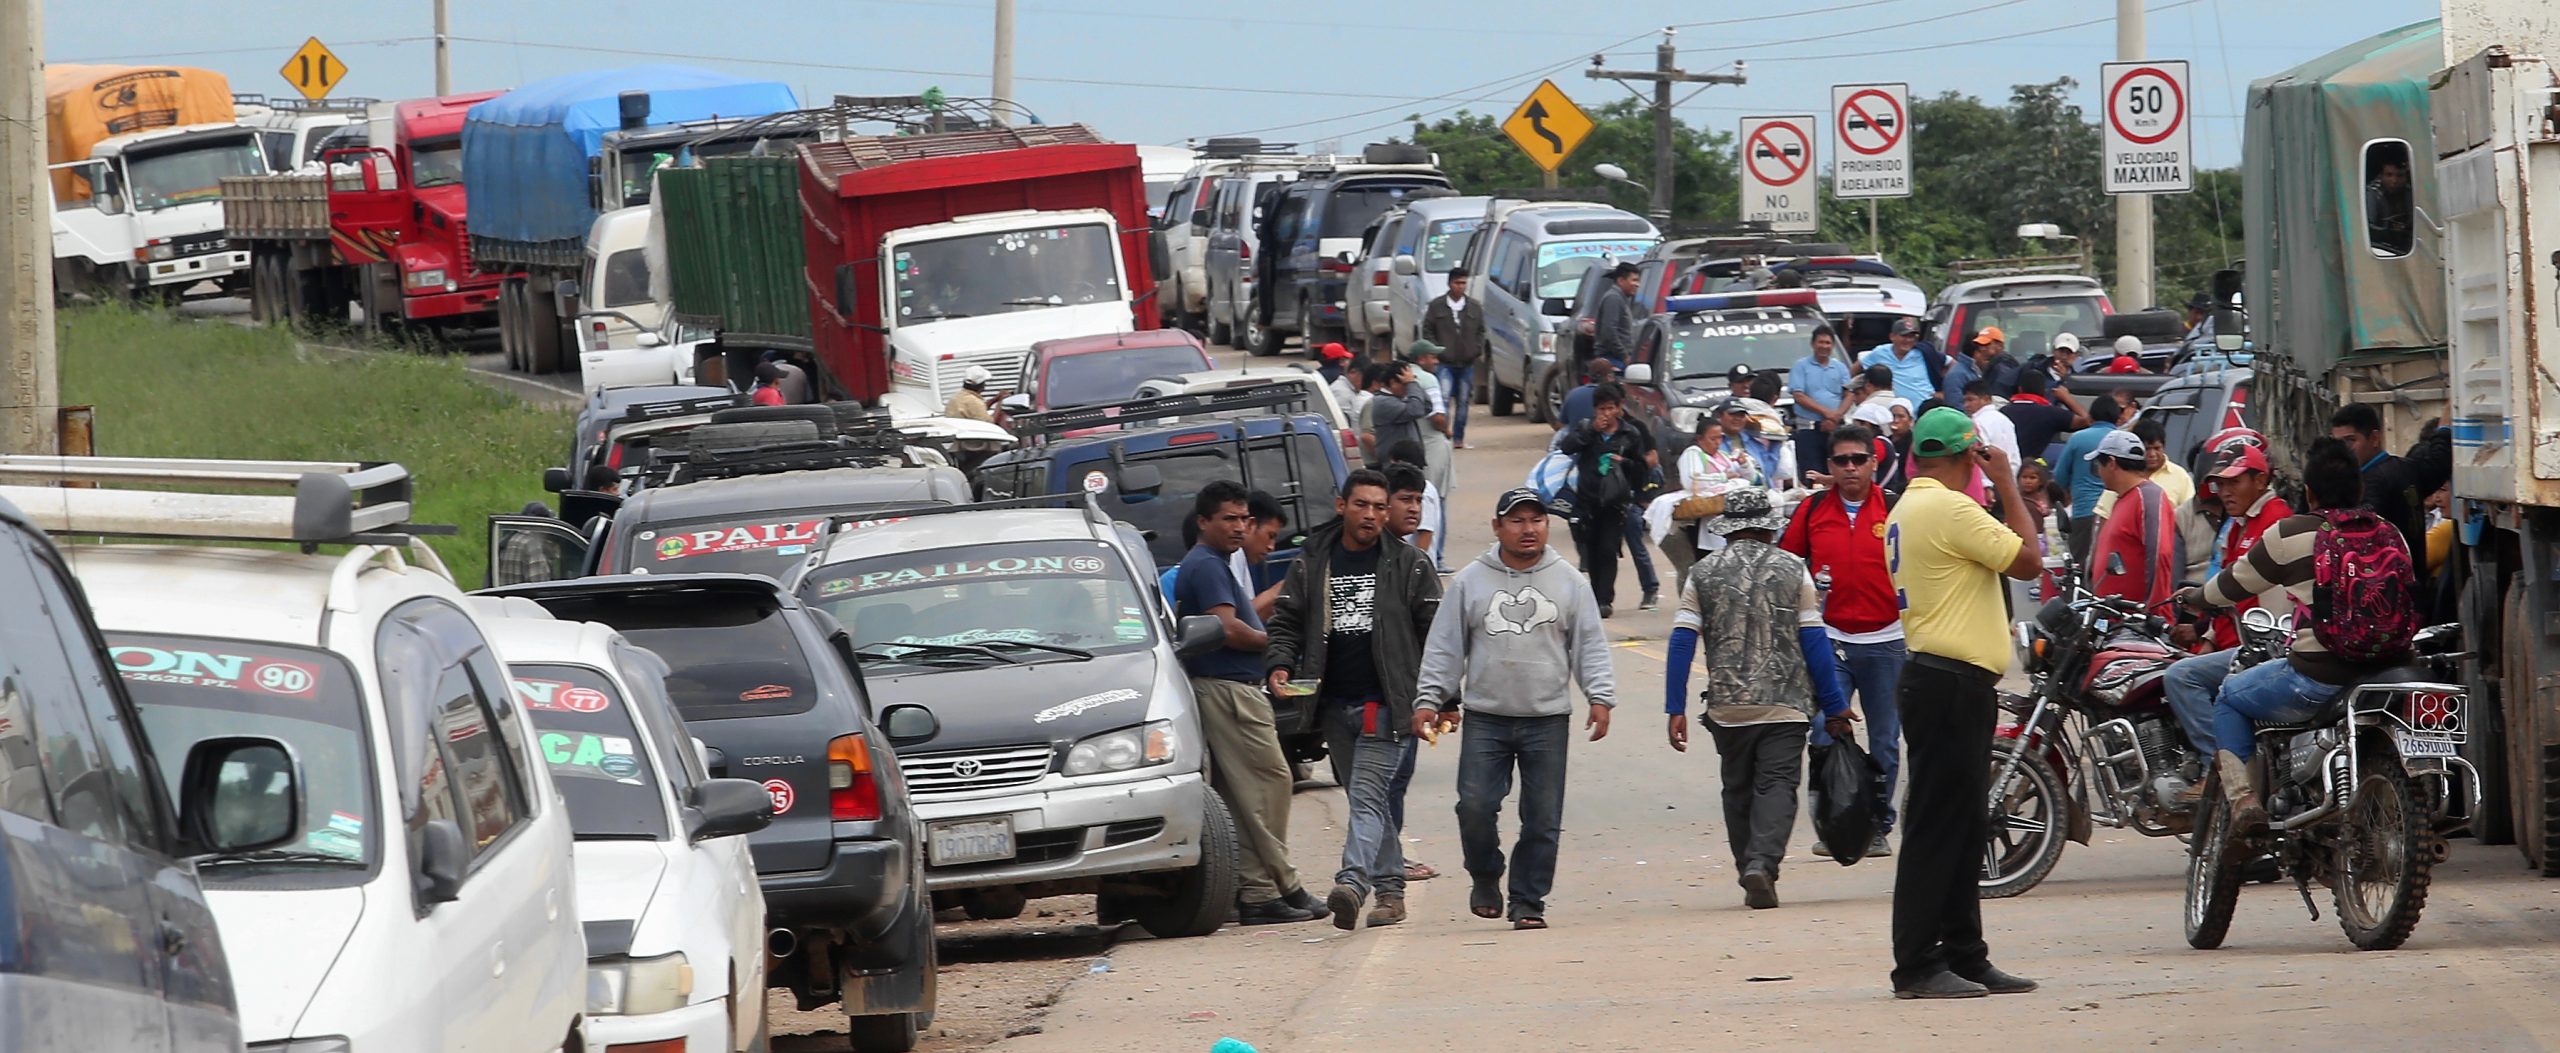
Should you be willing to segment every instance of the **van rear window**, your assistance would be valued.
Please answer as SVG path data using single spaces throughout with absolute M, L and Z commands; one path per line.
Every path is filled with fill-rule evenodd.
M 653 652 L 670 667 L 665 683 L 679 713 L 688 721 L 793 714 L 809 711 L 818 696 L 811 655 L 804 651 L 777 601 L 740 591 L 684 590 L 593 596 L 565 596 L 545 600 L 545 606 L 559 619 L 598 622 L 613 627 L 632 643 Z

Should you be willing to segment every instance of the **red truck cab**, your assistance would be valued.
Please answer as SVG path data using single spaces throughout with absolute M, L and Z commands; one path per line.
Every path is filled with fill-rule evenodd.
M 460 135 L 467 110 L 504 92 L 489 91 L 396 103 L 389 123 L 390 142 L 376 142 L 362 150 L 332 150 L 323 160 L 330 165 L 329 207 L 332 242 L 346 263 L 364 268 L 358 294 L 369 319 L 394 313 L 407 322 L 473 318 L 494 311 L 500 277 L 474 273 L 469 257 Z

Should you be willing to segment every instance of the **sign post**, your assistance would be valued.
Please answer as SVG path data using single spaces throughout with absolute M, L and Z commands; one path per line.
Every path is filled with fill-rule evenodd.
M 1780 233 L 1808 233 L 1818 231 L 1818 190 L 1815 178 L 1814 115 L 1744 117 L 1740 123 L 1741 220 L 1761 223 Z
M 1549 80 L 1543 82 L 1503 121 L 1502 130 L 1521 150 L 1550 177 L 1549 186 L 1554 185 L 1553 174 L 1593 130 L 1594 122 Z
M 2103 188 L 2107 194 L 2185 193 L 2193 191 L 2193 154 L 2190 146 L 2192 118 L 2191 96 L 2188 89 L 2188 63 L 2180 59 L 2103 63 L 2100 81 L 2104 89 Z
M 317 101 L 326 98 L 343 79 L 347 72 L 345 65 L 330 49 L 312 36 L 286 61 L 279 71 L 283 78 L 307 99 Z

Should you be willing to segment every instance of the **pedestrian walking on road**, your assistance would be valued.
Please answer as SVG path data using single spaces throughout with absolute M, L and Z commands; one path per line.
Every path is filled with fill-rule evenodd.
M 1447 292 L 1426 308 L 1419 336 L 1443 348 L 1439 369 L 1444 396 L 1450 400 L 1451 439 L 1457 447 L 1464 448 L 1476 366 L 1482 360 L 1486 346 L 1486 331 L 1481 301 L 1470 298 L 1471 272 L 1461 265 L 1449 271 Z
M 1292 682 L 1314 686 L 1329 751 L 1348 759 L 1348 828 L 1340 866 L 1325 904 L 1338 928 L 1354 929 L 1373 893 L 1378 901 L 1370 925 L 1394 924 L 1405 918 L 1403 854 L 1390 788 L 1411 724 L 1422 644 L 1440 601 L 1440 580 L 1421 553 L 1385 531 L 1390 506 L 1389 483 L 1374 469 L 1350 472 L 1337 498 L 1338 519 L 1311 532 L 1282 585 L 1269 626 L 1265 658 L 1267 684 L 1275 695 L 1305 693 Z
M 1708 527 L 1728 540 L 1725 547 L 1702 557 L 1683 584 L 1671 639 L 1666 680 L 1667 735 L 1672 748 L 1685 753 L 1688 742 L 1687 695 L 1691 665 L 1702 650 L 1708 674 L 1701 715 L 1719 753 L 1725 831 L 1749 908 L 1778 907 L 1776 883 L 1796 814 L 1808 730 L 1818 701 L 1829 734 L 1846 737 L 1854 720 L 1839 684 L 1832 646 L 1822 621 L 1821 597 L 1804 560 L 1774 544 L 1787 522 L 1768 490 L 1752 486 L 1725 494 L 1725 509 Z
M 1388 452 L 1389 462 L 1382 471 L 1389 483 L 1390 505 L 1387 531 L 1425 554 L 1436 570 L 1442 563 L 1434 548 L 1441 503 L 1419 462 L 1420 450 L 1409 441 Z M 1402 758 L 1389 786 L 1394 827 L 1400 831 L 1405 823 L 1406 794 L 1414 773 L 1419 743 L 1409 738 L 1403 744 Z M 1427 880 L 1439 875 L 1434 867 L 1409 857 L 1403 865 L 1406 881 Z
M 1839 650 L 1842 695 L 1854 694 L 1867 726 L 1868 749 L 1883 773 L 1879 823 L 1866 857 L 1890 856 L 1889 836 L 1896 820 L 1892 794 L 1901 765 L 1900 677 L 1907 657 L 1899 602 L 1885 558 L 1884 535 L 1894 499 L 1874 484 L 1874 436 L 1863 426 L 1850 426 L 1835 433 L 1828 460 L 1830 486 L 1799 501 L 1777 545 L 1806 562 L 1822 595 L 1819 611 L 1829 642 Z M 1832 744 L 1826 729 L 1814 728 L 1810 744 L 1818 748 Z M 1818 839 L 1812 849 L 1815 855 L 1829 855 L 1828 846 Z
M 1583 518 L 1579 538 L 1584 572 L 1589 575 L 1602 618 L 1612 616 L 1619 550 L 1628 539 L 1628 523 L 1636 497 L 1646 487 L 1657 458 L 1650 436 L 1641 425 L 1624 418 L 1624 392 L 1615 382 L 1600 384 L 1593 397 L 1593 419 L 1577 424 L 1563 436 L 1558 448 L 1576 462 L 1576 513 Z M 1657 598 L 1648 590 L 1643 605 L 1654 606 Z
M 1892 376 L 1891 388 L 1903 396 L 1917 401 L 1928 399 L 1940 389 L 1946 370 L 1946 356 L 1923 342 L 1919 320 L 1907 317 L 1894 320 L 1889 330 L 1888 342 L 1870 349 L 1859 361 L 1862 367 L 1887 366 Z
M 965 372 L 961 389 L 948 400 L 944 409 L 944 417 L 982 421 L 993 421 L 993 415 L 986 390 L 992 382 L 992 373 L 981 366 L 971 365 Z M 763 377 L 761 365 L 758 376 Z
M 1560 403 L 1552 423 L 1561 432 L 1570 431 L 1575 424 L 1591 419 L 1593 412 L 1593 399 L 1602 384 L 1613 382 L 1617 375 L 1616 363 L 1604 358 L 1595 358 L 1586 365 L 1586 381 L 1566 392 Z
M 2036 984 L 1993 967 L 1982 931 L 1978 884 L 1989 823 L 1988 800 L 1997 681 L 2011 661 L 2001 577 L 2030 581 L 2042 568 L 2034 549 L 2022 540 L 2034 531 L 2006 454 L 1981 441 L 1963 411 L 1945 406 L 1925 414 L 1915 426 L 1916 477 L 1888 519 L 1886 561 L 1902 600 L 1908 656 L 1900 685 L 1908 786 L 1902 815 L 1904 831 L 1893 892 L 1893 989 L 1897 998 L 1953 998 L 2032 991 Z M 1991 478 L 2005 524 L 1963 493 L 1978 467 Z
M 1324 913 L 1299 881 L 1286 845 L 1294 774 L 1280 742 L 1270 701 L 1260 688 L 1267 635 L 1250 593 L 1241 588 L 1230 566 L 1254 525 L 1248 490 L 1232 480 L 1214 480 L 1203 486 L 1195 500 L 1194 521 L 1199 537 L 1178 568 L 1175 587 L 1177 616 L 1207 615 L 1217 618 L 1225 635 L 1220 647 L 1183 659 L 1200 712 L 1214 786 L 1230 804 L 1239 839 L 1238 918 L 1245 925 L 1309 921 Z
M 1412 718 L 1415 735 L 1435 738 L 1438 728 L 1462 729 L 1456 811 L 1470 887 L 1470 911 L 1479 918 L 1508 917 L 1515 929 L 1543 929 L 1557 860 L 1572 715 L 1571 689 L 1578 686 L 1588 703 L 1589 740 L 1605 738 L 1613 711 L 1615 682 L 1609 643 L 1592 593 L 1579 574 L 1547 545 L 1548 513 L 1535 489 L 1509 489 L 1497 499 L 1493 524 L 1496 546 L 1455 573 L 1426 642 Z M 1519 833 L 1510 855 L 1508 892 L 1497 821 L 1516 769 L 1520 783 Z

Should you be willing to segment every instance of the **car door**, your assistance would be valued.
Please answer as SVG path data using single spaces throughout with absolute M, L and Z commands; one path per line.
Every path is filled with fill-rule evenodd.
M 1478 285 L 1484 305 L 1487 335 L 1498 378 L 1524 392 L 1528 383 L 1527 364 L 1534 350 L 1534 319 L 1524 312 L 1516 290 L 1525 280 L 1527 237 L 1515 231 L 1504 230 L 1497 235 L 1488 249 L 1486 279 Z
M 488 551 L 490 555 L 485 584 L 492 587 L 578 577 L 589 562 L 591 546 L 589 537 L 577 528 L 550 516 L 514 515 L 495 515 L 488 517 Z
M 1646 365 L 1649 375 L 1642 384 L 1630 377 L 1624 386 L 1628 411 L 1653 437 L 1658 447 L 1675 449 L 1691 438 L 1671 427 L 1668 366 L 1661 353 L 1666 333 L 1658 320 L 1649 319 L 1640 326 L 1636 344 L 1631 352 L 1628 364 L 1630 373 L 1636 365 Z
M 679 864 L 694 871 L 684 886 L 701 891 L 704 900 L 689 906 L 721 927 L 730 945 L 729 984 L 740 1010 L 732 1020 L 731 1048 L 748 1049 L 762 1014 L 754 1011 L 764 988 L 763 905 L 747 836 L 729 836 L 689 842 Z M 662 781 L 680 808 L 691 799 L 696 788 L 710 776 L 665 688 L 668 666 L 654 654 L 617 641 L 609 646 L 632 711 Z

